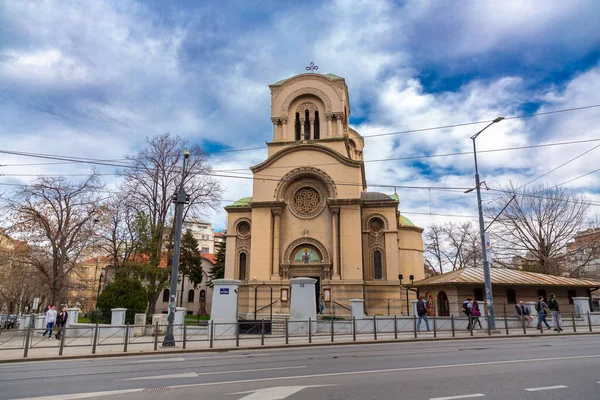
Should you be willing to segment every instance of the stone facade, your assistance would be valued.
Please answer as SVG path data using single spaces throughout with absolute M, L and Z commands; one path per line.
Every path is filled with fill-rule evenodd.
M 349 126 L 350 104 L 345 80 L 335 75 L 302 74 L 270 85 L 272 97 L 271 118 L 273 125 L 273 140 L 268 143 L 268 159 L 250 168 L 254 175 L 252 197 L 242 199 L 227 207 L 228 216 L 225 278 L 240 280 L 239 295 L 239 314 L 252 314 L 256 308 L 263 315 L 270 312 L 269 303 L 273 301 L 273 313 L 289 314 L 290 279 L 297 277 L 317 278 L 317 291 L 324 296 L 327 308 L 341 314 L 349 314 L 350 298 L 364 299 L 367 314 L 400 313 L 406 299 L 399 286 L 399 274 L 421 280 L 424 276 L 422 231 L 398 212 L 398 196 L 367 191 L 363 158 L 364 141 L 362 136 Z

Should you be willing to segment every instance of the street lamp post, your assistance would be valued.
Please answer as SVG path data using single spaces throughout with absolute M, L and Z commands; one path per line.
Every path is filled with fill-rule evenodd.
M 482 251 L 486 298 L 486 303 L 488 310 L 488 324 L 490 329 L 495 329 L 495 325 L 493 299 L 491 282 L 489 261 L 487 257 L 485 234 L 485 230 L 481 197 L 480 186 L 480 179 L 478 171 L 476 148 L 476 138 L 490 126 L 503 120 L 505 117 L 498 117 L 481 130 L 471 137 L 473 145 L 475 168 L 475 177 L 477 198 L 481 245 Z
M 182 171 L 182 180 L 177 192 L 174 196 L 175 204 L 175 219 L 176 217 L 174 240 L 170 289 L 169 309 L 167 330 L 161 347 L 175 347 L 175 341 L 173 329 L 175 314 L 175 307 L 177 286 L 178 274 L 178 268 L 180 255 L 183 214 L 184 205 L 188 202 L 188 197 L 184 189 L 184 185 L 186 174 L 186 163 L 190 156 L 189 152 L 185 150 Z

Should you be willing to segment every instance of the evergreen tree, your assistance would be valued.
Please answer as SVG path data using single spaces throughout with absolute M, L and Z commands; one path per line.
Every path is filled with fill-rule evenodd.
M 223 241 L 220 246 L 218 251 L 216 255 L 216 261 L 215 265 L 211 269 L 210 274 L 211 281 L 209 284 L 210 287 L 213 287 L 212 280 L 217 279 L 224 279 L 225 264 L 226 246 L 226 241 Z
M 180 308 L 183 304 L 184 288 L 185 278 L 188 277 L 193 284 L 195 289 L 201 283 L 202 279 L 201 257 L 198 248 L 198 242 L 194 237 L 192 231 L 189 229 L 182 235 L 181 242 L 180 258 L 179 271 L 181 275 Z
M 105 322 L 110 322 L 112 308 L 127 308 L 125 323 L 134 323 L 136 313 L 145 313 L 148 305 L 148 294 L 146 290 L 138 279 L 127 278 L 117 275 L 114 282 L 107 284 L 104 290 L 97 298 L 97 308 L 102 310 L 102 317 Z

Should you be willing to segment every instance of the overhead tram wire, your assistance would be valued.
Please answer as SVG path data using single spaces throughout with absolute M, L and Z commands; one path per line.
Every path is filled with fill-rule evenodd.
M 515 192 L 508 190 L 501 189 L 495 188 L 487 188 L 491 191 L 498 192 L 513 195 L 515 194 L 521 196 L 541 199 L 550 200 L 555 200 L 555 198 L 547 197 L 533 194 L 529 194 L 520 192 Z M 572 203 L 577 204 L 585 201 L 580 200 L 574 200 L 560 199 L 563 201 L 568 203 Z M 592 206 L 600 206 L 600 203 L 590 202 L 584 202 Z M 590 173 L 600 171 L 600 169 L 597 170 Z M 584 176 L 579 177 L 574 179 L 578 179 Z M 589 175 L 589 173 L 585 175 Z
M 434 127 L 416 129 L 369 135 L 362 135 L 363 138 L 379 137 L 384 136 L 396 135 L 419 132 L 444 129 L 474 125 L 492 122 L 492 119 L 472 122 L 446 125 Z M 505 117 L 504 120 L 520 119 L 538 116 L 576 111 L 596 108 L 600 107 L 600 103 L 592 105 L 542 112 L 509 117 Z M 209 155 L 212 154 L 251 151 L 266 149 L 266 147 L 254 147 L 252 148 L 228 149 L 209 151 L 211 152 L 204 152 Z M 20 155 L 19 152 L 14 152 L 0 151 L 0 153 L 9 154 Z M 97 160 L 90 158 L 80 158 L 82 160 Z M 462 155 L 462 153 L 449 153 L 453 155 Z M 123 161 L 134 161 L 127 159 L 119 159 Z M 77 159 L 80 157 L 69 157 L 70 159 Z M 375 162 L 379 160 L 373 160 L 371 161 L 364 161 L 367 162 Z M 472 154 L 470 153 L 463 153 L 465 154 Z M 76 162 L 75 160 L 71 162 Z
M 27 157 L 58 160 L 79 163 L 117 167 L 121 168 L 142 169 L 146 169 L 132 165 L 111 163 L 111 160 L 91 159 L 78 159 L 74 157 L 64 156 L 49 154 L 20 152 L 5 150 L 0 150 L 0 154 L 6 154 L 17 155 Z M 596 142 L 600 142 L 600 138 L 590 139 L 560 142 L 548 143 L 535 145 L 517 146 L 503 148 L 483 150 L 478 150 L 478 153 L 488 153 L 550 147 L 568 145 Z M 364 163 L 392 161 L 400 161 L 433 158 L 455 156 L 472 155 L 472 152 L 456 152 L 452 153 L 445 153 L 429 154 L 414 156 L 398 157 L 374 160 L 363 160 Z M 269 168 L 293 168 L 307 166 L 306 165 L 276 166 L 272 166 Z M 310 164 L 310 166 L 316 166 L 337 165 L 337 163 L 322 163 L 318 164 Z M 236 169 L 229 169 L 227 170 L 222 170 L 222 172 L 235 172 Z M 248 169 L 237 169 L 245 171 Z
M 596 146 L 584 152 L 564 163 L 541 175 L 519 187 L 515 190 L 523 189 L 522 188 L 540 179 L 561 168 L 578 159 L 596 149 L 600 146 L 600 145 L 596 145 Z
M 599 169 L 594 170 L 579 176 L 566 181 L 561 183 L 555 186 L 558 187 L 574 181 L 580 179 L 584 177 L 595 173 L 600 171 L 600 167 Z

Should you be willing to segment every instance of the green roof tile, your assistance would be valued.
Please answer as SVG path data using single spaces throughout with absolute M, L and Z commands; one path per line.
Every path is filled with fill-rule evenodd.
M 230 207 L 244 207 L 249 205 L 252 200 L 252 197 L 244 197 L 246 198 L 242 198 L 234 202 Z

